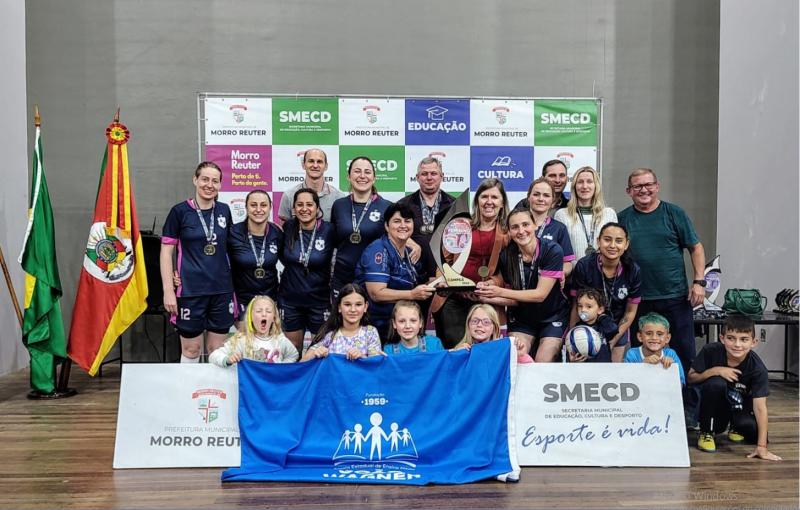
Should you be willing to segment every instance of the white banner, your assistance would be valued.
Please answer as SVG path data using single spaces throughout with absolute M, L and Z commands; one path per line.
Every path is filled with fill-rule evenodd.
M 543 364 L 517 366 L 515 427 L 520 465 L 689 467 L 689 456 L 684 423 L 680 384 L 676 365 L 666 371 L 660 366 L 640 364 Z M 238 418 L 238 383 L 236 369 L 224 369 L 208 364 L 128 364 L 123 367 L 113 468 L 191 467 L 221 467 L 238 466 L 240 461 Z
M 225 369 L 209 364 L 123 364 L 113 468 L 201 467 L 227 467 L 238 466 L 240 462 L 238 415 L 238 383 L 236 369 Z
M 678 369 L 675 365 L 666 370 L 659 365 L 635 364 L 546 364 L 518 365 L 516 401 L 516 433 L 518 440 L 519 463 L 523 466 L 553 465 L 576 466 L 639 466 L 690 467 Z

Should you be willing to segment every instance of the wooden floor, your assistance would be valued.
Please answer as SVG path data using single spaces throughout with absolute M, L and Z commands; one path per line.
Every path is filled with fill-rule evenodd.
M 459 486 L 408 487 L 390 486 L 264 483 L 254 484 L 221 484 L 219 469 L 112 470 L 119 382 L 119 368 L 115 365 L 106 367 L 103 378 L 91 379 L 76 368 L 70 385 L 80 391 L 78 396 L 58 401 L 30 401 L 25 398 L 28 387 L 27 370 L 0 378 L 0 508 L 223 508 L 231 507 L 358 508 L 379 506 L 383 508 L 616 508 L 798 508 L 798 386 L 774 383 L 769 401 L 771 450 L 786 459 L 780 464 L 744 458 L 751 448 L 719 441 L 716 454 L 704 454 L 691 447 L 691 469 L 573 468 L 524 468 L 520 484 L 489 482 Z M 690 446 L 695 440 L 695 433 L 689 434 Z

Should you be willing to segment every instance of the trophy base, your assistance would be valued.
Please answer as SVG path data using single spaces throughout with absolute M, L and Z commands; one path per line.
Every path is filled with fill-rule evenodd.
M 435 289 L 437 294 L 447 295 L 452 293 L 463 292 L 471 292 L 475 290 L 477 286 L 459 286 L 441 287 Z

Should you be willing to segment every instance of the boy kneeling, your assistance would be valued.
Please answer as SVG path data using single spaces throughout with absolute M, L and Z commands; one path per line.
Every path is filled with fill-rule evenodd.
M 714 434 L 723 432 L 728 427 L 728 439 L 735 442 L 746 441 L 758 445 L 748 458 L 758 457 L 767 460 L 783 460 L 767 450 L 768 418 L 766 401 L 769 394 L 768 371 L 757 354 L 751 351 L 756 344 L 754 322 L 745 316 L 732 315 L 727 317 L 720 336 L 720 342 L 705 345 L 697 355 L 687 377 L 689 384 L 698 385 L 701 393 L 700 414 L 700 435 L 698 439 L 698 449 L 713 453 L 716 449 Z

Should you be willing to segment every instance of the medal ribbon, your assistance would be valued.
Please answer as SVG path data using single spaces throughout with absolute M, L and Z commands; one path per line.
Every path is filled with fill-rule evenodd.
M 534 273 L 538 268 L 538 253 L 539 247 L 537 242 L 532 259 L 530 272 L 527 278 L 525 277 L 523 256 L 521 250 L 518 254 L 518 259 L 520 278 L 522 290 L 527 290 L 531 279 Z
M 255 245 L 253 240 L 253 236 L 248 230 L 248 238 L 253 254 L 255 258 L 257 267 L 260 268 L 262 267 L 265 260 L 265 254 L 266 242 L 269 230 L 269 225 L 267 225 L 262 242 L 260 252 L 260 256 L 257 254 Z
M 303 236 L 303 232 L 302 227 L 299 227 L 300 253 L 299 261 L 303 266 L 307 270 L 317 231 L 317 226 L 319 222 L 317 220 L 314 225 L 309 243 L 308 250 L 305 249 L 304 245 Z
M 216 203 L 215 200 L 211 210 L 210 226 L 206 224 L 204 217 L 200 209 L 199 204 L 195 203 L 196 207 L 196 211 L 200 222 L 203 228 L 207 242 L 210 246 L 214 233 L 214 215 Z
M 377 199 L 377 195 L 372 195 L 369 201 L 365 204 L 359 219 L 357 223 L 356 221 L 353 196 L 351 193 L 350 197 L 351 201 L 351 219 L 353 231 L 355 233 L 359 233 L 360 229 L 360 226 L 366 215 L 372 202 L 373 202 Z

